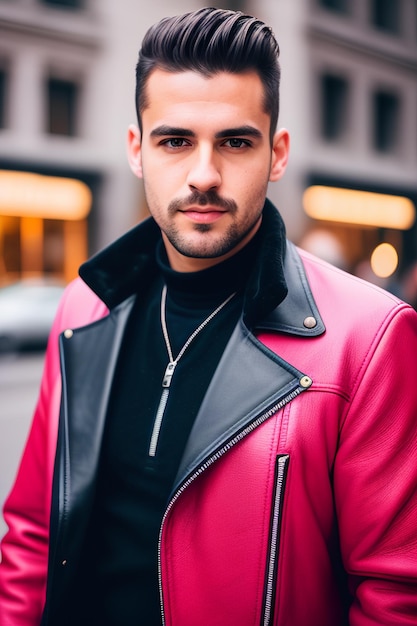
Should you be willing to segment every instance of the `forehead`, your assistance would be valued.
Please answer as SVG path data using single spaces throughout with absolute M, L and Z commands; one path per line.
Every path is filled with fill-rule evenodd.
M 264 101 L 264 89 L 260 78 L 257 73 L 253 71 L 237 74 L 226 72 L 217 73 L 209 77 L 195 71 L 172 72 L 156 69 L 149 76 L 146 87 L 146 106 L 142 114 L 143 125 L 165 122 L 166 123 L 178 123 L 179 119 L 190 122 L 198 120 L 208 122 L 216 119 L 220 122 L 228 123 L 234 120 L 232 125 L 236 126 L 236 121 L 255 124 L 269 123 L 271 117 L 265 112 Z

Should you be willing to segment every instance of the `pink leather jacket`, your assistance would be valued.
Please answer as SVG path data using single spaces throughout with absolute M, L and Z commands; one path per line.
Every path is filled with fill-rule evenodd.
M 393 296 L 301 252 L 302 263 L 291 245 L 286 260 L 289 297 L 252 335 L 242 322 L 232 337 L 198 415 L 161 528 L 159 551 L 162 622 L 168 626 L 343 626 L 409 626 L 417 624 L 417 314 Z M 107 387 L 132 298 L 127 298 L 108 315 L 108 307 L 79 279 L 68 287 L 51 334 L 35 417 L 16 483 L 7 501 L 4 514 L 10 529 L 3 542 L 0 570 L 0 626 L 59 625 L 59 611 L 65 611 L 64 591 L 85 525 L 83 516 L 100 439 L 100 425 L 92 434 L 87 407 L 94 405 L 94 421 L 102 424 L 106 393 L 90 399 L 91 373 Z M 52 490 L 59 413 L 61 420 L 54 486 Z

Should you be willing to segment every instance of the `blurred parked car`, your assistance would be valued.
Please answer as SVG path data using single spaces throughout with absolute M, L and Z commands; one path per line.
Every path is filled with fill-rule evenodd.
M 59 300 L 64 290 L 64 284 L 42 280 L 32 280 L 26 279 L 0 288 L 0 352 L 35 349 L 40 350 L 45 349 L 50 330 L 58 305 Z

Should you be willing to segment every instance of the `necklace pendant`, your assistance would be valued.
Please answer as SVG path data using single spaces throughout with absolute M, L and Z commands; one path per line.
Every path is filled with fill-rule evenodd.
M 163 380 L 162 385 L 163 388 L 169 388 L 171 383 L 172 378 L 177 362 L 175 361 L 170 361 L 165 371 Z

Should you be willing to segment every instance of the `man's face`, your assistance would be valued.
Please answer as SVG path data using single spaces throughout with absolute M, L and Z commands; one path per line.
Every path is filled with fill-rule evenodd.
M 220 73 L 208 78 L 196 72 L 169 73 L 158 69 L 151 74 L 146 85 L 148 106 L 142 113 L 142 137 L 135 125 L 129 128 L 129 157 L 131 166 L 136 175 L 143 178 L 146 197 L 149 210 L 160 228 L 171 266 L 178 271 L 196 271 L 217 263 L 237 252 L 253 237 L 259 227 L 268 181 L 278 180 L 284 172 L 288 154 L 288 133 L 283 129 L 275 135 L 272 147 L 270 140 L 270 118 L 263 108 L 263 86 L 256 72 L 242 74 Z

